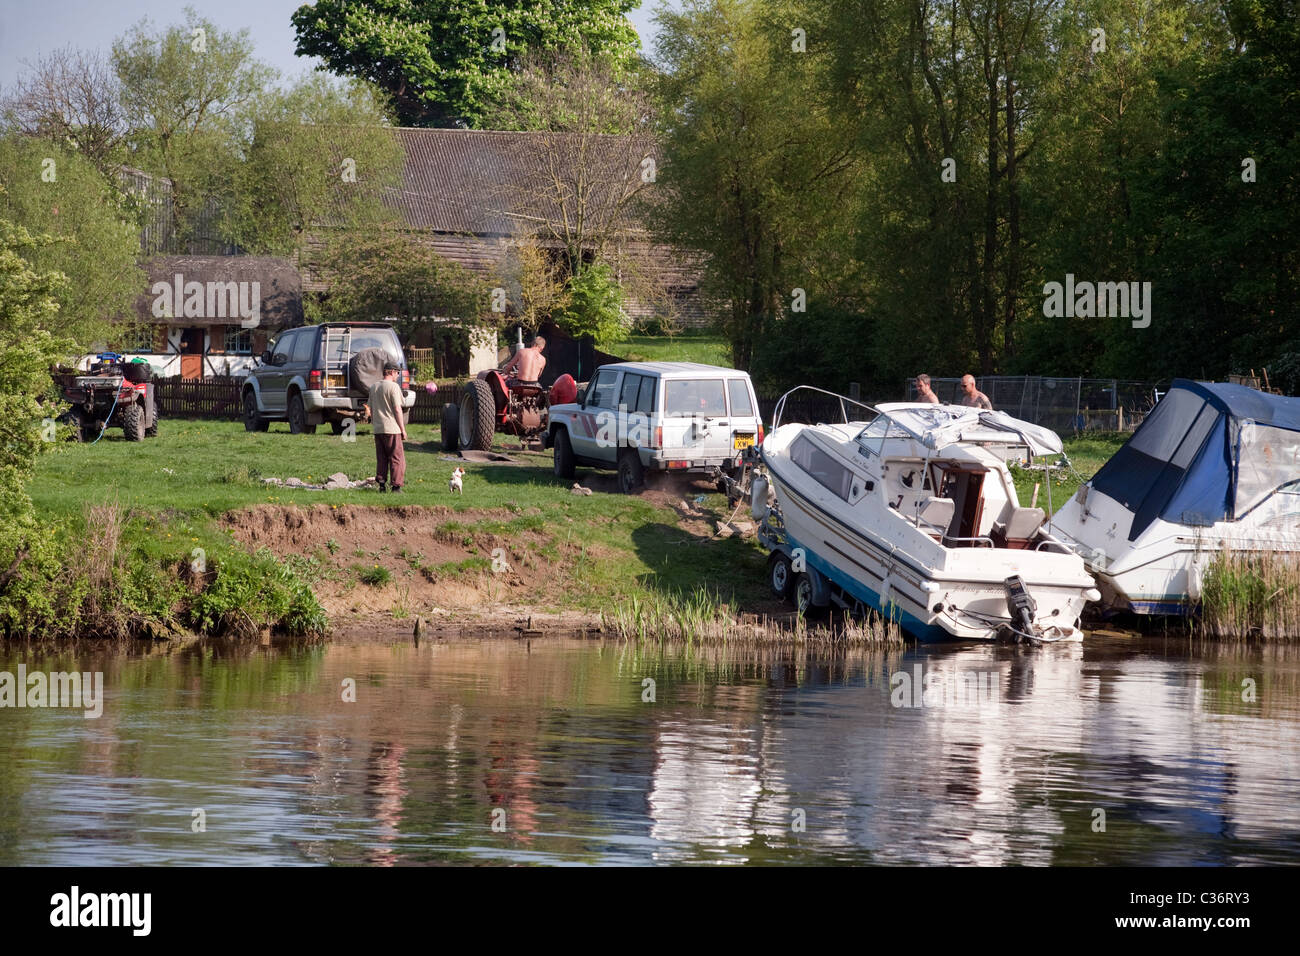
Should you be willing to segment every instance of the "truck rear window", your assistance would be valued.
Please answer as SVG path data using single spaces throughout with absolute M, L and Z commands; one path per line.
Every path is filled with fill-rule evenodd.
M 396 360 L 401 361 L 402 355 L 395 336 L 389 329 L 356 329 L 351 332 L 350 337 L 339 330 L 329 330 L 329 353 L 326 357 L 326 361 L 335 364 L 348 361 L 355 353 L 367 348 L 380 348 L 387 352 Z
M 664 414 L 669 417 L 687 417 L 696 416 L 715 417 L 727 415 L 723 379 L 688 380 L 670 380 L 664 383 Z

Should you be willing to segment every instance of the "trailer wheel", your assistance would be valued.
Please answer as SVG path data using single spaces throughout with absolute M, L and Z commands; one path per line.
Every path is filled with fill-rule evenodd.
M 496 421 L 496 409 L 490 386 L 484 380 L 475 380 L 470 382 L 460 409 L 459 424 L 459 436 L 462 448 L 469 450 L 486 451 L 491 450 Z
M 794 575 L 789 557 L 781 551 L 774 551 L 769 560 L 768 571 L 769 583 L 773 593 L 777 597 L 783 599 L 789 598 L 791 593 L 791 586 Z
M 458 403 L 447 403 L 443 408 L 441 415 L 441 443 L 443 452 L 457 452 L 459 448 L 459 417 L 460 413 Z
M 144 438 L 144 411 L 141 405 L 134 402 L 121 408 L 121 418 L 124 435 L 128 441 L 137 442 Z
M 792 599 L 797 612 L 804 617 L 810 616 L 815 610 L 813 603 L 813 583 L 811 577 L 805 572 L 800 572 L 794 575 L 792 590 Z

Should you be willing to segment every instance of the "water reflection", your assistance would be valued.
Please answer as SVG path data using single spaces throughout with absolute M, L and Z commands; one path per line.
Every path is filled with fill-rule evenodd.
M 1033 650 L 992 646 L 873 651 L 647 648 L 558 640 L 238 648 L 210 644 L 166 657 L 97 651 L 51 656 L 11 649 L 0 654 L 0 669 L 103 669 L 106 697 L 103 718 L 89 721 L 73 710 L 0 709 L 0 863 L 494 863 L 799 862 L 1014 864 L 1292 863 L 1300 857 L 1300 658 L 1294 649 L 1109 639 Z M 902 694 L 900 673 L 950 695 Z M 653 702 L 641 697 L 647 676 L 656 682 Z M 341 692 L 348 678 L 356 683 L 355 704 Z M 193 827 L 196 809 L 203 809 L 207 829 Z

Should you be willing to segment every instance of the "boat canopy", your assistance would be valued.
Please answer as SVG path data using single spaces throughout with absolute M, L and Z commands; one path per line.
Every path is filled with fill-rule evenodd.
M 1300 479 L 1300 399 L 1270 395 L 1245 386 L 1177 379 L 1127 443 L 1095 474 L 1090 486 L 1120 503 L 1135 514 L 1128 538 L 1133 541 L 1158 517 L 1175 524 L 1207 526 L 1222 520 L 1238 520 L 1283 486 Z
M 936 450 L 960 442 L 992 443 L 1026 447 L 1034 456 L 1059 453 L 1064 449 L 1060 437 L 1049 429 L 1014 418 L 1002 412 L 955 405 L 893 403 L 876 406 L 881 415 L 863 431 L 858 440 L 886 438 L 888 429 L 895 425 L 928 448 Z

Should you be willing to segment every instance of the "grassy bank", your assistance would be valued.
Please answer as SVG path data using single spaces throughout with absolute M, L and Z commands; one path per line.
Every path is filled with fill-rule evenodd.
M 331 434 L 291 435 L 283 423 L 264 433 L 247 433 L 239 423 L 164 420 L 158 438 L 132 444 L 111 433 L 95 445 L 60 444 L 43 457 L 31 492 L 40 516 L 67 540 L 65 582 L 79 581 L 81 611 L 64 610 L 61 617 L 83 633 L 151 633 L 173 629 L 249 633 L 272 628 L 307 634 L 321 631 L 327 615 L 383 615 L 392 620 L 486 604 L 588 614 L 624 636 L 657 631 L 727 638 L 741 611 L 763 615 L 783 610 L 765 588 L 766 555 L 752 540 L 718 531 L 720 521 L 748 518 L 705 485 L 669 485 L 632 498 L 615 493 L 613 476 L 580 470 L 578 477 L 596 493 L 580 496 L 552 477 L 550 455 L 514 452 L 515 464 L 468 465 L 443 458 L 436 427 L 412 425 L 407 449 L 408 475 L 403 496 L 383 496 L 372 490 L 312 491 L 265 485 L 264 477 L 320 482 L 339 471 L 356 480 L 373 474 L 374 444 L 367 427 L 352 442 Z M 1053 504 L 1058 508 L 1122 441 L 1121 437 L 1072 441 L 1066 448 L 1077 470 L 1054 479 Z M 458 463 L 467 468 L 463 495 L 452 495 L 447 480 Z M 1016 479 L 1026 502 L 1036 475 L 1025 472 Z M 507 561 L 511 574 L 493 573 L 496 555 Z M 866 628 L 863 641 L 890 640 Z
M 1028 507 L 1033 499 L 1035 485 L 1039 485 L 1037 504 L 1050 514 L 1058 510 L 1075 494 L 1081 484 L 1091 478 L 1128 438 L 1129 434 L 1106 433 L 1089 435 L 1064 440 L 1064 453 L 1069 462 L 1068 466 L 1059 466 L 1061 456 L 1053 455 L 1036 459 L 1035 466 L 1051 464 L 1050 499 L 1047 475 L 1041 468 L 1013 468 L 1012 472 L 1021 504 Z
M 134 445 L 109 434 L 95 446 L 61 445 L 43 457 L 31 493 L 42 518 L 59 523 L 74 540 L 87 540 L 89 508 L 111 504 L 121 509 L 121 545 L 132 564 L 172 577 L 199 552 L 227 585 L 222 593 L 237 594 L 236 579 L 248 579 L 258 567 L 262 576 L 356 595 L 359 608 L 377 604 L 377 588 L 399 605 L 403 588 L 416 591 L 429 580 L 462 587 L 472 578 L 493 586 L 490 545 L 507 547 L 512 558 L 540 569 L 534 594 L 501 588 L 496 597 L 557 610 L 583 610 L 595 615 L 636 595 L 643 599 L 690 593 L 702 580 L 723 600 L 750 607 L 763 604 L 765 556 L 756 545 L 736 537 L 712 537 L 714 516 L 730 516 L 723 497 L 700 488 L 689 489 L 690 499 L 705 495 L 691 531 L 668 503 L 682 498 L 665 492 L 629 498 L 608 492 L 612 477 L 579 472 L 598 491 L 580 496 L 552 477 L 549 456 L 519 455 L 520 465 L 468 465 L 463 495 L 452 495 L 447 482 L 456 463 L 442 459 L 436 427 L 411 426 L 407 482 L 403 496 L 382 496 L 373 490 L 301 491 L 264 485 L 265 476 L 320 481 L 339 471 L 356 480 L 374 473 L 374 441 L 364 427 L 353 443 L 328 434 L 290 435 L 282 423 L 263 434 L 248 433 L 236 422 L 163 421 L 159 437 Z M 269 554 L 253 555 L 224 515 L 257 507 L 446 509 L 448 513 L 414 534 L 401 531 L 406 519 L 397 514 L 390 524 L 395 534 L 341 528 L 322 548 L 277 547 L 281 571 L 271 572 Z M 463 542 L 459 559 L 431 565 L 429 556 L 441 544 Z M 202 619 L 218 631 L 235 619 L 218 608 Z M 156 613 L 165 596 L 157 594 L 139 612 Z M 299 609 L 276 622 L 283 626 L 303 617 Z M 424 610 L 410 602 L 404 612 L 413 615 Z

